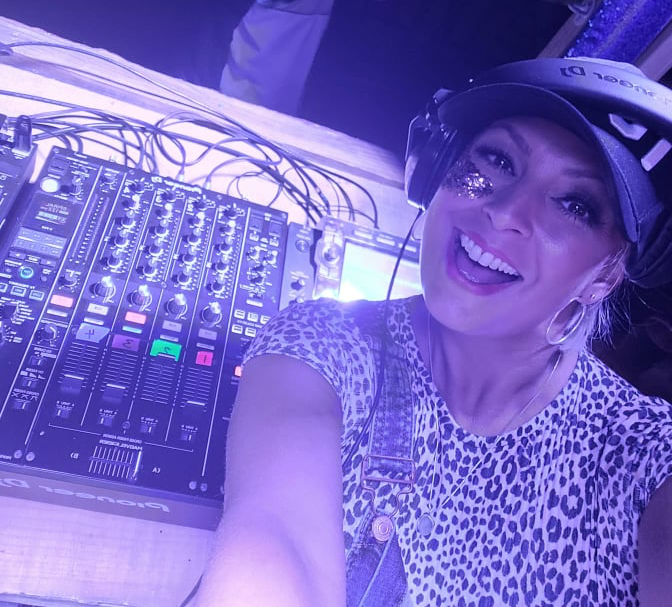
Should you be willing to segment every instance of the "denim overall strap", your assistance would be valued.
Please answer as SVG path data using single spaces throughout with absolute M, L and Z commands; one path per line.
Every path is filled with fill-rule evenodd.
M 360 483 L 370 498 L 370 504 L 364 515 L 346 559 L 347 607 L 399 607 L 405 604 L 407 589 L 406 577 L 396 534 L 393 528 L 388 539 L 382 541 L 373 536 L 372 527 L 381 516 L 394 520 L 397 509 L 403 506 L 405 495 L 412 490 L 414 481 L 413 444 L 413 399 L 411 389 L 409 368 L 404 349 L 392 341 L 387 332 L 386 319 L 381 323 L 377 322 L 365 328 L 378 360 L 383 353 L 385 368 L 381 392 L 370 433 L 368 453 L 363 462 L 360 473 Z M 382 349 L 381 335 L 387 342 Z

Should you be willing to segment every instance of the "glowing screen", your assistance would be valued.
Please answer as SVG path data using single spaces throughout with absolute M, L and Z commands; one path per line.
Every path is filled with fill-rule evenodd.
M 344 254 L 343 265 L 338 299 L 342 301 L 351 301 L 360 299 L 375 300 L 385 300 L 389 283 L 396 260 L 393 255 L 350 242 L 346 242 Z M 418 264 L 402 258 L 394 282 L 391 298 L 402 298 L 417 294 L 421 292 L 419 269 Z

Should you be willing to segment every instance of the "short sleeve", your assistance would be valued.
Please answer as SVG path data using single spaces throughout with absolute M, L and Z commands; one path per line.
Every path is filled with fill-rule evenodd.
M 369 343 L 363 337 L 346 304 L 327 299 L 292 304 L 271 319 L 260 331 L 250 345 L 244 356 L 243 365 L 253 358 L 265 354 L 281 354 L 303 361 L 321 374 L 333 388 L 342 403 L 346 417 L 361 415 L 362 404 L 367 400 L 366 392 L 370 389 L 375 365 L 370 364 L 373 356 Z

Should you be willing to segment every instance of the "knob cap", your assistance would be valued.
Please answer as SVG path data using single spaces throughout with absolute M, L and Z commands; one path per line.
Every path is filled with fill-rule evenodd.
M 188 284 L 191 279 L 192 274 L 192 270 L 188 268 L 185 268 L 179 272 L 176 276 L 176 281 L 180 284 L 184 285 Z
M 186 311 L 188 306 L 186 296 L 182 293 L 176 293 L 166 304 L 166 309 L 168 313 L 175 316 L 179 316 L 183 315 Z
M 221 306 L 219 302 L 213 301 L 208 304 L 201 312 L 201 316 L 203 320 L 206 324 L 213 325 L 218 323 L 222 318 Z
M 94 293 L 100 297 L 107 298 L 114 294 L 116 289 L 113 280 L 111 276 L 103 276 L 93 287 Z
M 211 283 L 210 287 L 211 291 L 218 294 L 223 292 L 226 286 L 226 284 L 225 283 L 220 281 L 221 280 L 215 280 Z
M 142 283 L 131 295 L 131 301 L 132 303 L 141 307 L 148 305 L 151 301 L 152 297 L 151 292 L 148 286 Z

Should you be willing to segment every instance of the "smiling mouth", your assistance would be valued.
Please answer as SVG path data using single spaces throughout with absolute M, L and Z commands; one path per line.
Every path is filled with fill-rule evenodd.
M 485 251 L 465 234 L 460 232 L 456 239 L 456 265 L 459 271 L 470 281 L 479 284 L 498 284 L 514 282 L 522 279 L 520 273 L 509 264 L 489 251 Z

